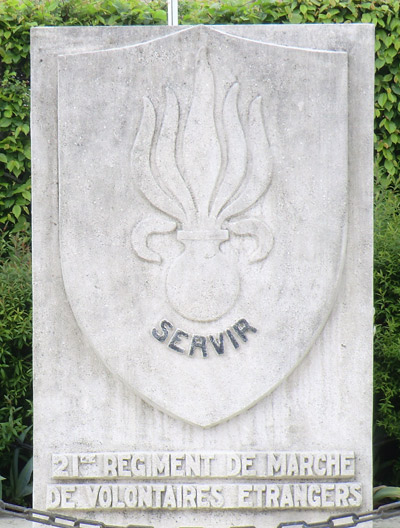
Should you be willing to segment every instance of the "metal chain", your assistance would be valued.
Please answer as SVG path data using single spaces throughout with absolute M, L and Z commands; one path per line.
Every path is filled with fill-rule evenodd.
M 27 508 L 7 503 L 1 500 L 0 501 L 0 513 L 3 513 L 29 521 L 59 528 L 131 528 L 154 528 L 151 526 L 131 524 L 125 527 L 106 524 L 102 522 L 82 519 L 38 510 L 31 508 Z
M 398 516 L 400 516 L 400 502 L 396 502 L 389 504 L 380 506 L 375 510 L 367 512 L 361 514 L 351 513 L 338 516 L 333 516 L 327 519 L 327 521 L 322 522 L 308 523 L 304 521 L 291 522 L 287 523 L 280 523 L 278 528 L 350 528 L 356 526 L 361 523 L 376 520 L 386 519 Z
M 10 504 L 0 500 L 0 514 L 3 513 L 29 521 L 59 528 L 153 528 L 152 526 L 131 524 L 124 527 L 120 526 L 106 524 L 98 521 L 86 520 L 68 516 L 56 514 Z M 322 522 L 310 523 L 303 521 L 298 521 L 286 523 L 280 523 L 277 528 L 351 528 L 365 522 L 392 518 L 400 515 L 400 501 L 393 503 L 381 506 L 375 510 L 360 514 L 352 513 L 337 516 L 333 516 Z M 247 526 L 245 527 L 231 527 L 234 528 L 256 528 L 253 526 Z

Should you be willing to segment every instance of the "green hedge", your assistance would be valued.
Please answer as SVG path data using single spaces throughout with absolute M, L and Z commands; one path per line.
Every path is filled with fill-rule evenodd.
M 376 158 L 376 263 L 375 282 L 376 314 L 375 375 L 376 421 L 395 447 L 391 450 L 382 450 L 384 460 L 380 465 L 388 470 L 378 472 L 377 482 L 385 480 L 393 484 L 400 484 L 400 465 L 388 460 L 388 456 L 400 457 L 400 269 L 399 265 L 400 199 L 399 165 L 400 155 L 400 28 L 399 1 L 345 1 L 327 0 L 271 1 L 267 0 L 219 2 L 180 0 L 180 24 L 339 23 L 364 22 L 376 25 L 376 49 L 375 136 Z M 16 233 L 29 233 L 30 175 L 29 129 L 29 31 L 31 27 L 41 25 L 145 25 L 166 23 L 166 2 L 161 0 L 142 2 L 134 0 L 0 0 L 0 92 L 0 230 L 8 245 Z M 27 358 L 24 354 L 30 341 L 28 307 L 24 307 L 25 326 L 19 327 L 23 335 L 19 340 L 4 341 L 4 335 L 14 331 L 8 324 L 0 330 L 0 342 L 6 343 L 0 350 L 0 362 L 8 372 L 15 372 L 10 362 L 12 356 Z M 0 422 L 7 432 L 11 409 L 20 407 L 19 396 L 12 395 L 16 385 L 11 379 L 10 385 L 15 387 L 2 397 L 9 398 L 12 404 L 8 411 L 0 410 Z M 16 257 L 21 259 L 21 274 L 25 277 L 27 263 L 26 253 L 12 249 L 8 246 L 12 258 L 4 264 L 9 267 Z M 13 419 L 22 424 L 29 422 L 30 407 L 29 403 L 13 414 Z M 29 385 L 29 368 L 25 364 L 27 375 L 22 382 L 25 388 Z M 9 305 L 6 320 L 12 320 L 13 307 Z M 7 434 L 1 434 L 0 442 L 7 443 Z M 14 296 L 15 308 L 19 301 Z
M 389 482 L 393 485 L 400 486 L 400 301 L 400 267 L 399 263 L 400 251 L 400 200 L 394 192 L 377 192 L 375 210 L 375 256 L 374 261 L 375 323 L 376 333 L 374 342 L 376 419 L 377 423 L 381 428 L 377 429 L 375 454 L 377 458 L 375 473 L 375 484 L 383 484 Z
M 32 390 L 31 386 L 32 372 L 32 342 L 31 319 L 32 306 L 31 299 L 31 258 L 28 240 L 20 234 L 6 240 L 3 236 L 0 240 L 0 474 L 7 478 L 4 487 L 6 492 L 10 484 L 9 476 L 16 438 L 32 423 Z

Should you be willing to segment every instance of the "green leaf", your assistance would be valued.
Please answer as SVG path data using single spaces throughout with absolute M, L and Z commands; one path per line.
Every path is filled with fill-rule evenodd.
M 400 487 L 395 487 L 385 486 L 376 491 L 373 496 L 374 502 L 375 503 L 379 503 L 386 499 L 396 499 L 396 500 L 400 499 Z
M 162 10 L 157 10 L 153 12 L 153 14 L 154 18 L 161 21 L 167 21 L 167 15 L 166 11 Z
M 391 160 L 386 159 L 384 163 L 384 166 L 386 170 L 387 170 L 390 175 L 392 175 L 395 173 L 395 169 L 393 161 Z
M 17 497 L 23 497 L 32 494 L 32 485 L 30 482 L 32 477 L 33 465 L 33 458 L 30 458 L 23 468 L 19 475 L 17 479 L 15 493 Z
M 19 205 L 15 205 L 12 210 L 13 213 L 16 218 L 18 219 L 21 214 L 21 207 Z
M 26 158 L 29 160 L 31 159 L 31 151 L 30 144 L 28 144 L 24 146 L 23 152 Z
M 377 70 L 381 69 L 385 64 L 385 61 L 381 58 L 378 57 L 375 61 L 375 65 Z
M 387 101 L 387 94 L 385 93 L 381 93 L 378 97 L 378 104 L 382 107 L 384 107 Z
M 10 120 L 12 119 L 7 118 L 3 117 L 5 118 L 0 119 L 0 126 L 1 128 L 5 128 L 9 127 L 12 121 Z
M 396 84 L 393 84 L 392 86 L 392 90 L 395 94 L 400 95 L 400 85 Z M 399 40 L 400 42 L 400 39 Z
M 302 16 L 298 13 L 294 13 L 290 15 L 289 14 L 289 19 L 291 23 L 295 24 L 299 24 L 303 22 L 304 20 Z
M 394 47 L 392 47 L 388 49 L 387 52 L 386 52 L 389 57 L 393 58 L 397 56 L 397 54 L 398 50 Z

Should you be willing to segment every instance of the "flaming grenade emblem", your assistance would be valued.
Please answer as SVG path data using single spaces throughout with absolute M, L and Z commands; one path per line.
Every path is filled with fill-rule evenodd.
M 174 309 L 187 319 L 203 322 L 217 320 L 234 306 L 240 291 L 240 276 L 236 264 L 221 251 L 221 244 L 229 239 L 231 234 L 253 236 L 257 241 L 257 247 L 249 257 L 250 262 L 264 261 L 271 249 L 274 240 L 268 227 L 260 218 L 236 218 L 253 206 L 268 189 L 271 179 L 271 156 L 263 118 L 261 95 L 255 98 L 249 104 L 246 123 L 242 125 L 238 111 L 239 83 L 235 82 L 226 92 L 222 106 L 221 122 L 216 121 L 221 113 L 215 111 L 215 81 L 205 48 L 201 48 L 197 54 L 193 94 L 187 119 L 181 131 L 180 105 L 172 88 L 166 87 L 166 106 L 158 134 L 156 127 L 157 113 L 149 97 L 144 97 L 142 117 L 132 150 L 131 161 L 140 191 L 150 203 L 170 218 L 160 221 L 150 217 L 139 222 L 132 231 L 132 244 L 137 255 L 146 261 L 161 263 L 160 255 L 148 247 L 147 240 L 150 234 L 176 232 L 177 239 L 185 244 L 185 249 L 171 264 L 166 275 L 166 291 L 168 300 Z

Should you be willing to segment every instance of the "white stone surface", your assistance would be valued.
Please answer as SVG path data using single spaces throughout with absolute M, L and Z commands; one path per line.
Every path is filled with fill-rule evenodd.
M 346 240 L 347 183 L 347 55 L 342 52 L 319 52 L 267 45 L 230 36 L 202 25 L 145 44 L 121 49 L 64 56 L 59 59 L 58 101 L 59 107 L 60 248 L 64 284 L 71 307 L 81 329 L 105 364 L 146 400 L 173 415 L 203 426 L 213 425 L 248 408 L 278 385 L 301 361 L 325 324 L 336 296 Z M 164 320 L 170 323 L 168 338 L 160 343 L 151 332 Z M 236 350 L 225 331 L 242 319 L 243 339 L 234 330 Z M 213 335 L 219 343 L 223 334 L 224 354 L 218 354 L 207 336 Z M 298 66 L 289 74 L 281 67 L 285 60 Z M 109 85 L 111 103 L 105 104 L 103 89 Z M 327 84 L 334 96 L 326 98 Z M 253 256 L 252 234 L 257 243 Z M 306 143 L 299 138 L 309 132 Z M 177 327 L 182 333 L 171 337 Z M 159 339 L 166 335 L 158 330 Z
M 283 520 L 323 520 L 333 508 L 370 508 L 371 476 L 371 348 L 372 326 L 371 273 L 373 26 L 347 25 L 339 26 L 236 26 L 168 28 L 37 28 L 32 31 L 35 348 L 35 507 L 71 511 L 84 508 L 90 517 L 113 523 L 149 523 L 158 526 L 229 526 L 242 523 L 271 528 Z M 266 474 L 263 468 L 264 453 L 289 453 L 283 474 Z M 157 476 L 134 453 L 158 453 L 170 468 Z M 354 452 L 354 473 L 334 469 L 341 457 Z M 228 473 L 219 462 L 229 456 L 241 467 Z M 88 468 L 105 460 L 111 464 L 94 475 Z M 121 453 L 115 469 L 106 453 Z

